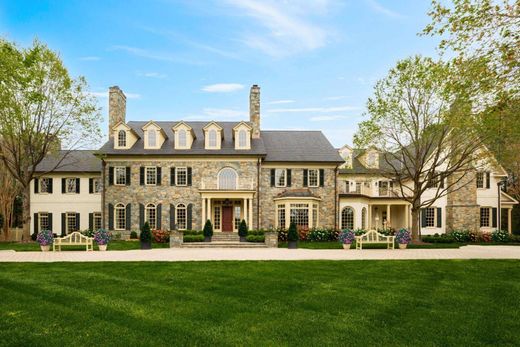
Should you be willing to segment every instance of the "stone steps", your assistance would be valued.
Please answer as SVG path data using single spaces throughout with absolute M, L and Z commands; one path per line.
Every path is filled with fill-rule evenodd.
M 265 243 L 240 242 L 213 241 L 211 242 L 191 242 L 182 244 L 182 248 L 266 248 Z
M 212 237 L 212 241 L 215 242 L 239 242 L 240 239 L 238 233 L 232 232 L 234 233 L 229 232 L 223 233 L 218 232 L 220 233 L 214 233 Z

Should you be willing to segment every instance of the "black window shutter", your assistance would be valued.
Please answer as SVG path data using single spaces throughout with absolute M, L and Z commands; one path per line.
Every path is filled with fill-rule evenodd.
M 192 210 L 193 206 L 192 204 L 188 204 L 187 209 L 187 228 L 188 230 L 192 230 Z
M 421 209 L 420 211 L 421 217 L 421 227 L 426 227 L 427 225 L 426 220 L 426 216 L 425 209 Z
M 291 187 L 291 173 L 292 175 L 291 169 L 288 169 L 286 170 L 287 174 L 287 187 Z
M 192 186 L 192 169 L 193 168 L 189 167 L 187 169 L 187 184 L 188 186 Z
M 324 187 L 324 180 L 325 176 L 324 169 L 320 169 L 319 172 L 319 174 L 320 178 L 319 176 L 320 187 Z
M 306 187 L 308 186 L 308 169 L 304 169 L 303 172 L 303 186 Z
M 34 213 L 34 224 L 33 222 L 34 228 L 34 233 L 38 233 L 39 231 L 39 222 L 38 213 Z
M 34 180 L 34 192 L 35 194 L 39 193 L 39 180 L 40 179 L 36 178 Z
M 109 185 L 113 185 L 114 183 L 114 167 L 109 167 Z
M 143 186 L 145 181 L 145 169 L 144 167 L 140 167 L 140 185 Z
M 66 215 L 67 214 L 63 213 L 61 215 L 61 235 L 65 235 L 66 233 Z
M 63 195 L 66 191 L 66 179 L 64 178 L 63 177 L 61 181 L 62 183 L 62 193 Z
M 76 219 L 75 226 L 77 231 L 81 230 L 80 229 L 80 213 L 76 213 Z
M 492 227 L 496 228 L 497 226 L 498 209 L 496 208 L 492 208 Z
M 170 204 L 170 230 L 175 230 L 175 206 L 172 204 Z
M 76 178 L 76 193 L 79 194 L 80 192 L 80 178 Z
M 53 178 L 49 178 L 48 181 L 48 189 L 49 193 L 51 193 L 52 195 L 53 191 Z
M 145 213 L 144 205 L 143 204 L 139 204 L 139 226 L 140 230 L 142 230 L 144 225 Z
M 157 167 L 156 171 L 157 173 L 157 179 L 156 183 L 159 187 L 160 186 L 162 182 L 161 183 L 162 177 L 162 169 L 161 167 Z
M 131 167 L 126 167 L 126 184 L 127 186 L 131 185 Z
M 89 230 L 93 231 L 93 213 L 89 213 Z
M 490 172 L 486 172 L 486 188 L 489 189 L 490 189 Z
M 175 167 L 171 167 L 170 172 L 170 185 L 173 186 L 175 185 Z
M 270 172 L 270 181 L 271 187 L 274 187 L 275 185 L 275 169 L 271 169 Z
M 89 178 L 89 194 L 92 194 L 93 192 L 93 178 Z
M 442 208 L 437 208 L 437 227 L 440 228 L 442 227 Z
M 126 207 L 126 230 L 131 230 L 131 205 L 129 202 Z
M 157 230 L 161 230 L 162 228 L 162 204 L 158 204 L 157 207 L 157 219 L 156 228 Z
M 113 204 L 108 204 L 108 229 L 110 230 L 114 230 L 114 208 Z
M 52 213 L 48 213 L 48 220 L 49 230 L 52 231 L 53 231 L 52 215 Z

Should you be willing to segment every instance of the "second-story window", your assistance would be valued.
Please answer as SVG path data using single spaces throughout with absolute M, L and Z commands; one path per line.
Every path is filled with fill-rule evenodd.
M 318 187 L 319 185 L 319 170 L 317 169 L 309 169 L 308 172 L 308 186 L 311 187 Z
M 76 193 L 77 191 L 77 185 L 76 187 L 77 182 L 76 178 L 66 178 L 66 193 Z
M 121 129 L 118 133 L 118 146 L 121 147 L 126 147 L 126 131 L 122 130 Z
M 367 161 L 369 167 L 375 167 L 376 165 L 377 154 L 375 153 L 369 153 Z
M 239 139 L 239 147 L 242 148 L 246 148 L 247 146 L 247 132 L 244 130 L 240 130 L 238 135 Z
M 126 167 L 116 167 L 114 168 L 115 172 L 115 184 L 118 185 L 126 185 Z
M 101 191 L 101 179 L 99 178 L 94 178 L 93 181 L 93 193 L 100 193 Z
M 52 193 L 52 185 L 51 178 L 41 178 L 40 181 L 40 186 L 39 193 Z
M 157 183 L 157 167 L 146 167 L 145 173 L 146 175 L 146 185 L 156 185 Z
M 186 186 L 187 184 L 187 168 L 185 167 L 178 167 L 180 168 L 176 168 L 176 185 L 179 186 Z
M 237 178 L 238 176 L 235 170 L 231 168 L 225 168 L 220 171 L 218 178 L 219 188 L 219 189 L 230 190 L 235 190 L 237 187 Z
M 209 138 L 208 143 L 209 147 L 213 147 L 212 148 L 217 146 L 217 134 L 216 130 L 212 129 L 210 129 L 208 134 Z
M 476 182 L 477 188 L 484 189 L 489 189 L 490 187 L 490 173 L 481 171 L 482 172 L 477 172 L 476 177 Z
M 156 130 L 152 129 L 150 130 L 148 130 L 148 146 L 151 147 L 156 147 L 157 141 L 157 139 Z
M 178 138 L 179 144 L 178 142 L 179 147 L 186 147 L 187 145 L 187 139 L 186 132 L 184 129 L 180 129 L 178 134 Z
M 285 169 L 276 169 L 275 172 L 275 186 L 278 187 L 286 187 L 287 185 L 287 170 Z

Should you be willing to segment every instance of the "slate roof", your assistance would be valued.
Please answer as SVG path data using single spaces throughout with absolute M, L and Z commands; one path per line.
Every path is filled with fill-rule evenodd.
M 261 131 L 261 136 L 263 140 L 267 154 L 265 161 L 268 162 L 321 162 L 340 163 L 344 162 L 338 152 L 330 143 L 321 131 Z
M 293 189 L 289 190 L 286 190 L 280 193 L 276 196 L 276 198 L 297 197 L 301 197 L 308 198 L 310 197 L 319 198 L 319 197 L 313 194 L 310 190 L 311 189 Z
M 94 156 L 94 150 L 76 150 L 68 151 L 62 150 L 57 153 L 46 156 L 36 167 L 36 172 L 96 172 L 98 173 L 102 171 L 102 164 L 101 160 Z
M 379 168 L 369 168 L 363 165 L 358 158 L 366 152 L 366 149 L 353 149 L 352 168 L 343 168 L 339 169 L 339 174 L 380 174 L 384 171 L 385 172 L 393 172 L 392 168 L 386 161 L 384 157 L 384 153 L 380 153 L 378 157 L 379 159 Z

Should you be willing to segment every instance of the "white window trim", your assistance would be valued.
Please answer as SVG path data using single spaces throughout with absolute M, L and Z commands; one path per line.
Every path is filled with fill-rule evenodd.
M 485 206 L 479 208 L 479 227 L 482 228 L 492 228 L 493 222 L 493 207 Z M 487 209 L 488 211 L 488 224 L 487 226 L 483 225 L 481 225 L 482 221 L 481 215 L 482 217 L 481 210 L 483 209 Z
M 320 170 L 318 169 L 308 169 L 308 173 L 307 178 L 308 187 L 316 188 L 320 186 Z M 316 185 L 311 185 L 310 174 L 311 171 L 316 171 Z
M 177 226 L 177 230 L 187 230 L 188 220 L 187 205 L 183 203 L 178 203 L 175 209 L 175 221 Z M 179 219 L 179 212 L 180 210 L 184 210 L 185 224 L 183 228 L 180 228 L 179 225 L 178 221 Z
M 128 178 L 126 176 L 126 167 L 124 166 L 114 166 L 114 185 L 121 186 L 125 186 Z M 124 172 L 125 182 L 123 183 L 118 183 L 117 177 L 117 173 L 118 169 L 122 169 Z
M 47 192 L 43 192 L 41 191 L 42 183 L 42 182 L 44 179 L 48 180 L 52 179 L 49 177 L 42 177 L 38 178 L 38 180 L 39 185 L 38 188 L 38 194 L 52 194 L 50 193 L 46 191 Z M 48 184 L 47 187 L 48 189 Z
M 101 194 L 102 190 L 102 182 L 101 178 L 97 177 L 92 177 L 92 185 L 93 190 L 92 194 Z M 95 183 L 97 181 L 99 182 L 99 186 L 100 190 L 96 192 L 95 187 L 96 186 Z
M 119 203 L 114 206 L 113 218 L 114 224 L 114 230 L 118 231 L 125 230 L 126 230 L 126 217 L 127 219 L 126 212 L 126 205 L 121 203 Z M 124 212 L 124 227 L 122 228 L 118 228 L 118 224 L 117 213 L 118 210 L 123 210 Z M 122 208 L 117 206 L 119 206 L 122 205 Z
M 120 129 L 121 130 L 117 130 L 116 138 L 117 138 L 115 142 L 116 142 L 116 148 L 121 149 L 123 149 L 127 147 L 128 139 L 128 135 L 126 130 Z M 120 140 L 120 134 L 123 133 L 124 133 L 124 145 L 121 145 Z
M 175 170 L 175 182 L 176 186 L 187 186 L 188 184 L 188 168 L 186 167 L 177 167 Z M 186 179 L 184 184 L 180 184 L 179 181 L 178 176 L 179 178 L 179 172 L 181 169 L 184 170 Z
M 145 171 L 144 184 L 147 186 L 156 186 L 157 184 L 157 166 L 145 166 L 144 171 Z M 148 169 L 155 169 L 154 177 L 155 183 L 148 183 Z
M 76 177 L 66 177 L 65 180 L 65 194 L 78 194 L 77 191 L 77 182 Z M 69 192 L 68 189 L 69 187 L 68 180 L 73 180 L 74 182 L 74 190 L 73 192 Z M 80 181 L 81 183 L 81 180 Z
M 482 176 L 482 180 L 483 186 L 481 187 L 476 186 L 478 190 L 487 190 L 490 188 L 487 188 L 487 179 L 488 171 L 479 171 L 476 176 L 475 179 L 477 179 L 477 175 L 480 173 L 481 173 L 483 177 Z M 491 173 L 489 173 L 490 179 L 489 185 L 491 188 Z
M 145 205 L 145 222 L 148 222 L 152 231 L 157 229 L 157 222 L 158 218 L 157 213 L 157 205 L 153 203 L 149 203 Z M 150 217 L 150 210 L 154 210 L 154 216 L 153 225 L 152 225 Z
M 351 209 L 352 211 L 352 230 L 356 228 L 356 210 L 351 206 L 345 206 L 341 209 L 340 214 L 340 228 L 344 230 L 343 225 L 343 211 L 346 209 Z
M 437 208 L 439 207 L 431 206 L 424 210 L 424 213 L 426 213 L 426 210 L 429 209 L 433 209 L 434 213 L 433 222 L 433 226 L 426 226 L 423 228 L 428 229 L 437 229 L 440 227 L 437 227 L 437 217 L 438 219 Z M 426 220 L 426 217 L 425 218 Z
M 276 187 L 280 188 L 287 187 L 287 169 L 275 169 L 275 187 Z M 284 183 L 282 184 L 283 185 L 279 184 L 276 173 L 278 171 L 283 171 L 284 173 L 283 178 L 284 176 Z
M 93 217 L 92 226 L 94 230 L 95 231 L 96 231 L 101 228 L 102 228 L 102 213 L 100 212 L 93 212 Z M 100 228 L 96 229 L 96 219 L 99 218 L 100 221 L 99 226 L 100 224 Z
M 49 224 L 49 213 L 47 212 L 38 212 L 38 222 L 37 220 L 38 226 L 38 231 L 40 232 L 45 229 L 43 229 L 41 228 L 42 222 L 41 224 L 42 216 L 43 215 L 45 214 L 47 218 L 47 224 Z
M 66 212 L 65 219 L 66 217 L 65 230 L 66 228 L 66 233 L 67 235 L 71 233 L 72 231 L 69 230 L 69 216 L 74 216 L 75 225 L 78 224 L 79 224 L 77 220 L 77 213 L 75 212 Z M 78 231 L 80 230 L 76 230 L 74 231 Z M 81 224 L 80 227 L 81 229 Z
M 234 168 L 230 167 L 223 167 L 219 172 L 217 178 L 217 189 L 221 189 L 220 184 L 220 177 L 223 172 L 227 169 L 230 169 L 234 171 L 235 175 L 235 189 L 225 189 L 228 190 L 235 190 L 239 189 L 239 175 L 237 171 Z
M 148 129 L 147 132 L 147 148 L 152 148 L 150 149 L 157 148 L 158 146 L 158 139 L 157 130 L 155 129 Z M 155 143 L 153 144 L 151 143 L 150 136 L 153 132 L 154 136 L 154 138 L 153 138 Z

